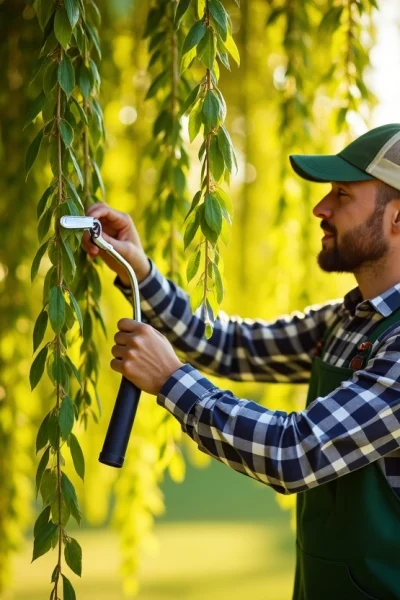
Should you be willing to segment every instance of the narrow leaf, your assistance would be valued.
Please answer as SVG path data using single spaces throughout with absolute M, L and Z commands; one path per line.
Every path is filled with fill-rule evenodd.
M 83 323 L 81 311 L 78 303 L 70 290 L 69 291 L 70 298 L 73 307 L 77 316 L 80 327 L 81 328 L 81 332 L 83 332 Z
M 195 46 L 198 44 L 205 34 L 207 29 L 205 22 L 202 20 L 196 22 L 191 28 L 188 33 L 184 41 L 182 49 L 182 56 L 191 50 Z
M 40 380 L 43 374 L 46 359 L 48 350 L 48 346 L 45 346 L 38 354 L 32 364 L 29 376 L 30 380 L 31 390 L 32 392 Z
M 73 67 L 70 58 L 64 53 L 63 57 L 58 67 L 58 81 L 61 87 L 68 96 L 71 94 L 75 86 L 75 76 Z
M 29 107 L 27 119 L 25 124 L 23 130 L 31 123 L 42 110 L 46 99 L 44 92 L 42 91 L 32 102 Z
M 39 153 L 44 134 L 44 128 L 42 128 L 30 145 L 27 152 L 25 164 L 26 180 L 31 169 Z
M 190 257 L 187 267 L 187 281 L 190 282 L 195 276 L 198 270 L 200 263 L 200 257 L 201 253 L 199 249 L 197 252 Z
M 81 478 L 84 482 L 85 469 L 85 465 L 84 456 L 80 445 L 78 440 L 75 435 L 71 432 L 70 441 L 70 448 L 71 454 L 76 472 Z
M 51 522 L 49 522 L 41 529 L 34 541 L 33 557 L 31 563 L 38 558 L 43 555 L 50 550 L 51 546 L 51 539 L 53 535 L 57 529 L 57 525 Z
M 48 314 L 46 310 L 42 310 L 37 319 L 34 327 L 33 336 L 33 352 L 34 354 L 41 343 L 45 334 L 46 329 L 48 321 Z
M 49 414 L 47 414 L 45 418 L 43 420 L 39 428 L 36 439 L 36 455 L 47 443 L 49 438 L 48 435 L 48 428 Z
M 64 574 L 62 574 L 63 582 L 63 599 L 66 600 L 76 600 L 76 595 L 73 587 L 71 583 Z
M 57 10 L 54 21 L 54 32 L 57 39 L 60 43 L 64 50 L 66 49 L 70 40 L 72 32 L 72 28 L 66 10 L 62 7 Z
M 34 537 L 37 537 L 38 534 L 41 529 L 46 526 L 49 521 L 50 515 L 50 506 L 46 506 L 42 511 L 38 517 L 35 523 L 34 528 Z
M 44 472 L 48 464 L 50 453 L 50 447 L 48 447 L 43 454 L 43 455 L 40 460 L 37 470 L 36 477 L 36 499 L 39 491 L 42 478 Z
M 78 542 L 73 538 L 68 538 L 65 543 L 64 554 L 66 562 L 73 572 L 79 576 L 81 576 L 82 570 L 82 550 Z
M 41 261 L 46 250 L 48 245 L 49 240 L 46 240 L 40 247 L 37 252 L 33 260 L 31 268 L 31 282 L 33 282 L 37 274 Z
M 68 18 L 69 21 L 72 29 L 74 28 L 79 18 L 79 6 L 77 0 L 64 0 L 64 4 Z
M 73 140 L 73 131 L 71 126 L 64 118 L 60 123 L 60 133 L 66 147 L 70 146 Z
M 81 170 L 78 164 L 75 156 L 71 148 L 68 149 L 68 150 L 74 167 L 78 177 L 80 183 L 83 188 L 84 185 L 83 178 Z
M 62 292 L 59 286 L 55 286 L 50 289 L 49 296 L 49 317 L 51 326 L 53 330 L 56 334 L 60 333 L 65 320 L 65 300 Z
M 64 440 L 66 440 L 70 434 L 73 428 L 75 415 L 74 414 L 73 402 L 71 398 L 67 395 L 63 398 L 62 402 L 59 415 L 59 423 L 61 434 Z
M 214 231 L 219 234 L 221 230 L 222 224 L 222 218 L 221 209 L 219 204 L 212 194 L 206 194 L 205 198 L 204 209 L 204 216 L 207 223 L 210 228 Z

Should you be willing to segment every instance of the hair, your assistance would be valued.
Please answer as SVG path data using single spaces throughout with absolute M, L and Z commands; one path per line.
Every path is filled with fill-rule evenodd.
M 378 184 L 376 196 L 376 203 L 377 207 L 381 208 L 385 208 L 387 204 L 389 204 L 392 200 L 400 198 L 400 190 L 393 187 L 378 179 Z

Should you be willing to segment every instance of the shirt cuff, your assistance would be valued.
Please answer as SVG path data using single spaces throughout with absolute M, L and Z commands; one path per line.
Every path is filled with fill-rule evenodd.
M 184 433 L 187 429 L 189 415 L 194 405 L 208 395 L 209 395 L 218 388 L 191 365 L 187 363 L 180 367 L 169 377 L 160 390 L 157 396 L 157 403 L 165 408 L 181 422 Z

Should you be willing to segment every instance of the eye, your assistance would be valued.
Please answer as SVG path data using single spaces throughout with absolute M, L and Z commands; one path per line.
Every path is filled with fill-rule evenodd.
M 346 191 L 341 188 L 339 188 L 338 193 L 339 196 L 343 195 L 347 196 L 348 195 Z

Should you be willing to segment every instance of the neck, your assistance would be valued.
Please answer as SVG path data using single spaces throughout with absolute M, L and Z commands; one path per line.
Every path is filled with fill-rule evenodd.
M 359 287 L 363 300 L 372 299 L 381 294 L 398 283 L 400 283 L 400 260 L 386 260 L 384 264 L 380 263 L 376 263 L 373 265 L 365 266 L 358 271 L 353 273 Z

